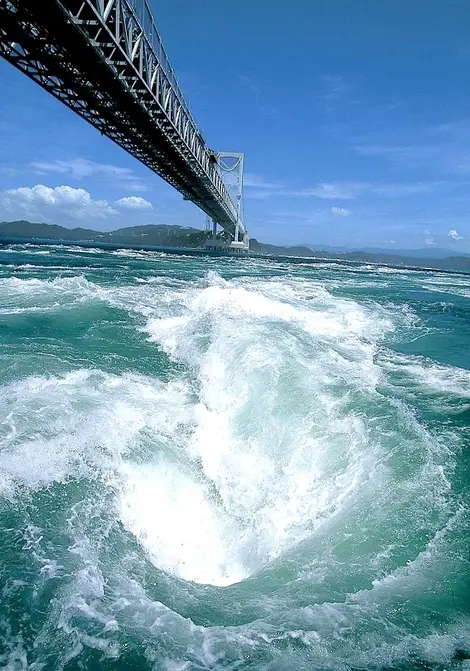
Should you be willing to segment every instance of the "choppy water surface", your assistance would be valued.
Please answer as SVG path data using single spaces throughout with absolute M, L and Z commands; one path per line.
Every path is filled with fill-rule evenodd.
M 263 260 L 178 257 L 164 254 L 15 245 L 0 250 L 0 665 L 8 669 L 151 669 L 173 671 L 212 669 L 328 669 L 470 669 L 470 541 L 469 526 L 470 452 L 470 276 L 315 263 L 293 264 Z

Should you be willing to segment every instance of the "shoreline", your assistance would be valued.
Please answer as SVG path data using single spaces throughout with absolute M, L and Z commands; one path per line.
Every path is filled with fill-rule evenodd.
M 371 266 L 375 268 L 381 267 L 396 270 L 405 270 L 419 272 L 429 272 L 448 273 L 469 276 L 470 270 L 438 268 L 432 266 L 400 265 L 374 261 L 360 261 L 338 258 L 328 258 L 316 256 L 299 256 L 262 254 L 250 251 L 236 253 L 224 250 L 210 250 L 203 248 L 193 248 L 112 242 L 42 238 L 30 238 L 10 236 L 0 237 L 0 248 L 8 245 L 29 244 L 41 246 L 48 246 L 52 245 L 68 247 L 74 246 L 86 249 L 94 248 L 102 250 L 116 251 L 122 250 L 160 252 L 161 253 L 178 255 L 195 256 L 223 257 L 239 259 L 260 259 L 298 264 L 307 263 L 315 264 L 322 263 L 338 263 L 352 267 Z

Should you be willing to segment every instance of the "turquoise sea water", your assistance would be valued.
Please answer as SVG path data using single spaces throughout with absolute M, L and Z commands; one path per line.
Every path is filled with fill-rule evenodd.
M 108 251 L 61 246 L 10 245 L 0 251 L 0 666 L 9 670 L 148 669 L 178 671 L 211 669 L 296 670 L 470 670 L 470 276 L 320 263 L 178 256 L 136 251 Z

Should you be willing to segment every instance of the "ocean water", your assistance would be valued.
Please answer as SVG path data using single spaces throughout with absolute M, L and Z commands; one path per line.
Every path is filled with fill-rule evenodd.
M 0 667 L 10 670 L 151 669 L 167 671 L 232 670 L 469 670 L 470 662 L 470 276 L 318 262 L 195 257 L 30 244 L 0 248 Z

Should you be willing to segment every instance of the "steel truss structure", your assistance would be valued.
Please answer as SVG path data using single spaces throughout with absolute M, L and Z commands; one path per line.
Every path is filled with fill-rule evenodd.
M 238 239 L 238 233 L 245 239 L 246 230 L 240 216 L 239 203 L 233 202 L 221 176 L 218 154 L 208 148 L 186 104 L 157 30 L 146 0 L 0 0 L 0 54 L 37 83 L 155 172 L 203 210 L 212 220 L 222 227 L 230 240 Z

